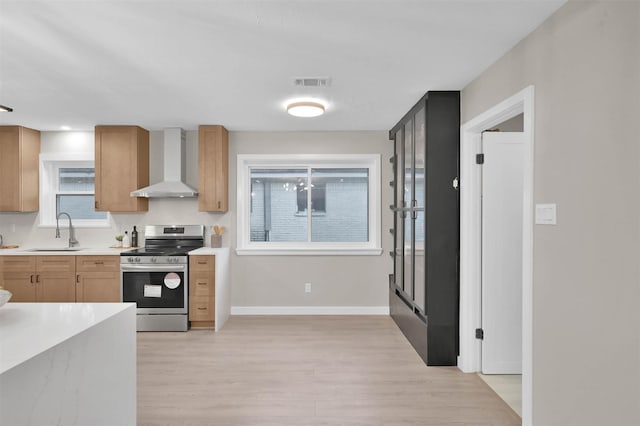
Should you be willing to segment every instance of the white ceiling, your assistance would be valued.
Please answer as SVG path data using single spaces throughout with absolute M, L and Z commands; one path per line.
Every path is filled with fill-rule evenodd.
M 509 0 L 497 1 L 481 0 L 411 1 L 404 0 L 190 1 L 178 0 L 156 1 L 21 1 L 0 0 L 0 103 L 14 108 L 13 113 L 0 113 L 0 124 L 18 124 L 42 130 L 59 130 L 63 124 L 76 129 L 92 129 L 95 124 L 136 124 L 154 131 L 172 125 L 194 130 L 200 124 L 221 124 L 232 130 L 389 130 L 427 90 L 460 90 L 561 6 L 565 0 L 543 1 Z M 329 102 L 326 115 L 308 120 L 286 115 L 284 105 L 288 99 L 305 96 L 318 97 Z M 329 88 L 294 88 L 293 77 L 331 77 Z

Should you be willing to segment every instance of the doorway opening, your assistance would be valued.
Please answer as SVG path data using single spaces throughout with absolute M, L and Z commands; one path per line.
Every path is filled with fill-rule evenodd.
M 522 267 L 522 293 L 521 298 L 522 330 L 522 425 L 527 426 L 532 424 L 532 275 L 533 237 L 533 178 L 534 122 L 534 87 L 530 86 L 467 122 L 461 128 L 460 165 L 461 163 L 460 208 L 460 355 L 457 363 L 461 371 L 479 373 L 482 368 L 482 343 L 476 336 L 476 330 L 482 327 L 482 195 L 481 169 L 476 163 L 476 154 L 482 152 L 482 133 L 493 128 L 502 123 L 521 120 L 524 149 L 522 155 L 522 249 L 521 253 Z

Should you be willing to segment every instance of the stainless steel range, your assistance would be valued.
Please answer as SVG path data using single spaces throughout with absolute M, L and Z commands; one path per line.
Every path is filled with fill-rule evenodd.
M 137 331 L 186 331 L 188 327 L 188 252 L 204 245 L 204 225 L 151 225 L 144 228 L 145 242 L 144 248 L 121 252 L 121 301 L 126 302 L 135 302 L 137 306 Z

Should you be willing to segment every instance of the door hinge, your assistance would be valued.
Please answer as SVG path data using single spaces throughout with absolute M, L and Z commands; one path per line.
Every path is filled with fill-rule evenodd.
M 476 155 L 476 164 L 484 164 L 484 154 L 482 153 Z
M 476 339 L 484 339 L 484 332 L 482 328 L 477 328 L 475 331 L 475 335 Z

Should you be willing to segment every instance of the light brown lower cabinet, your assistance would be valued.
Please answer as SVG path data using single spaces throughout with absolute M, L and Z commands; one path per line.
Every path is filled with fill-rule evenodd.
M 0 285 L 12 293 L 11 302 L 36 302 L 36 287 L 35 283 L 36 265 L 36 261 L 34 256 L 1 256 L 0 261 L 1 270 L 0 277 Z
M 75 256 L 2 256 L 2 286 L 13 294 L 11 302 L 75 302 Z
M 25 256 L 0 256 L 0 285 L 12 293 L 11 302 L 56 302 L 60 303 L 81 302 L 120 302 L 120 294 L 119 256 L 69 256 L 27 255 Z
M 76 274 L 75 297 L 76 302 L 120 302 L 120 281 L 119 256 L 76 256 Z
M 215 299 L 215 256 L 209 255 L 197 255 L 195 256 L 189 256 L 189 319 L 192 329 L 214 329 Z

